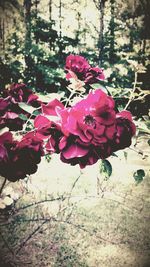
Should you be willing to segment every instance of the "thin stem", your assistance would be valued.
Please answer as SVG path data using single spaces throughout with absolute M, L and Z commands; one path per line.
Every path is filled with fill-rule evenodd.
M 2 192 L 7 180 L 5 177 L 4 180 L 0 189 L 0 196 Z
M 135 76 L 133 89 L 130 96 L 129 100 L 125 107 L 125 111 L 129 105 L 132 101 L 134 97 L 134 94 L 136 89 L 137 79 L 137 74 L 139 73 L 135 72 Z
M 20 251 L 26 244 L 33 236 L 34 235 L 38 232 L 43 225 L 48 221 L 46 220 L 45 220 L 41 223 L 43 224 L 41 224 L 27 237 L 20 245 L 16 252 L 16 256 Z

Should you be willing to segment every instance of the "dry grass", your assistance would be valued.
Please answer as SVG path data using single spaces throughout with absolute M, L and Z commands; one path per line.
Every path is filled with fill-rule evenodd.
M 19 200 L 12 206 L 1 212 L 0 240 L 1 260 L 1 266 L 9 267 L 13 266 L 22 267 L 30 266 L 35 267 L 114 267 L 146 267 L 150 266 L 150 229 L 149 225 L 150 217 L 150 199 L 149 195 L 150 191 L 149 158 L 142 159 L 142 156 L 129 150 L 127 160 L 125 158 L 123 152 L 118 153 L 119 157 L 110 159 L 113 166 L 113 174 L 110 179 L 106 181 L 100 177 L 99 190 L 97 190 L 97 176 L 99 172 L 98 164 L 87 168 L 80 174 L 79 167 L 71 167 L 59 162 L 58 157 L 54 157 L 49 164 L 44 159 L 37 173 L 31 177 L 27 183 L 23 181 L 12 185 L 20 195 Z M 136 185 L 132 175 L 135 170 L 143 167 L 147 175 L 142 183 Z M 138 149 L 143 149 L 148 152 L 146 140 L 142 139 L 138 145 Z

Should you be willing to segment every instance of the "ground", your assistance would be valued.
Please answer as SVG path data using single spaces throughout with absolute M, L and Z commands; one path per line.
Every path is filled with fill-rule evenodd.
M 49 164 L 44 158 L 39 166 L 38 172 L 30 177 L 25 181 L 20 181 L 14 184 L 8 184 L 7 187 L 12 187 L 19 197 L 14 203 L 1 211 L 0 222 L 0 237 L 1 265 L 7 267 L 11 266 L 24 267 L 28 266 L 37 267 L 137 267 L 150 267 L 150 261 L 150 192 L 149 147 L 147 141 L 147 137 L 140 136 L 138 140 L 136 147 L 132 146 L 136 151 L 129 149 L 124 150 L 117 153 L 118 157 L 111 157 L 109 159 L 113 167 L 113 173 L 107 181 L 99 172 L 100 161 L 96 164 L 81 171 L 78 166 L 72 167 L 61 162 L 58 155 L 52 157 Z M 133 173 L 139 169 L 144 169 L 146 175 L 141 183 L 136 183 L 133 177 Z M 144 151 L 143 155 L 140 151 Z

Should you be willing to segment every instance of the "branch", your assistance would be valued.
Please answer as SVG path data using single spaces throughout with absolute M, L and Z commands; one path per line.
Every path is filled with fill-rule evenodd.
M 94 233 L 95 235 L 95 229 L 94 231 L 90 231 L 90 230 L 84 228 L 84 225 L 82 226 L 78 224 L 75 224 L 69 221 L 64 220 L 60 220 L 53 217 L 49 217 L 51 218 L 45 218 L 29 219 L 20 220 L 23 222 L 30 222 L 45 221 L 41 224 L 40 228 L 44 223 L 49 222 L 53 220 L 54 222 L 63 223 L 70 225 L 87 233 L 91 235 L 92 237 Z M 100 236 L 97 236 L 97 237 L 105 242 L 107 242 L 113 244 L 117 244 L 119 243 L 114 241 L 108 240 Z M 25 242 L 26 241 L 22 242 L 25 243 L 31 238 L 35 232 L 35 230 L 32 235 L 31 235 L 26 239 L 27 241 Z M 20 247 L 17 251 L 16 255 L 17 254 L 19 249 L 20 252 Z
M 125 107 L 125 111 L 134 98 L 134 94 L 136 89 L 137 79 L 137 74 L 139 73 L 135 72 L 135 77 L 133 89 L 130 96 L 129 100 Z
M 4 180 L 0 189 L 0 196 L 2 192 L 7 180 L 5 177 Z
M 34 234 L 38 232 L 43 225 L 48 221 L 46 220 L 44 220 L 41 225 L 40 225 L 26 238 L 20 245 L 16 252 L 16 256 L 25 245 L 33 236 Z
M 8 244 L 6 240 L 0 231 L 0 235 L 4 243 L 12 255 L 14 255 L 14 252 Z
M 20 207 L 18 210 L 19 211 L 23 209 L 25 209 L 31 207 L 35 205 L 41 204 L 42 203 L 55 201 L 62 200 L 62 201 L 66 199 L 67 198 L 62 196 L 60 197 L 51 199 L 47 199 L 39 201 L 29 204 L 25 206 Z

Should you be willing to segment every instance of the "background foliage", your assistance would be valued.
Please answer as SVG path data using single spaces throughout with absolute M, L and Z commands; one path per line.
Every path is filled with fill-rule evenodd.
M 150 45 L 149 14 L 150 4 L 148 0 L 141 0 L 137 1 L 133 0 L 124 1 L 116 0 L 80 0 L 76 1 L 66 0 L 43 0 L 45 1 L 34 0 L 24 1 L 11 0 L 9 1 L 0 1 L 0 7 L 1 19 L 0 23 L 1 53 L 1 73 L 0 80 L 2 89 L 7 83 L 16 82 L 21 79 L 33 88 L 42 92 L 56 92 L 64 89 L 64 73 L 60 70 L 64 65 L 66 56 L 70 53 L 79 53 L 87 57 L 90 61 L 98 64 L 106 70 L 107 84 L 112 87 L 123 88 L 131 88 L 134 80 L 134 72 L 138 70 L 138 81 L 142 83 L 142 88 L 147 90 L 150 67 L 148 56 L 150 49 Z M 141 65 L 139 70 L 137 65 Z

